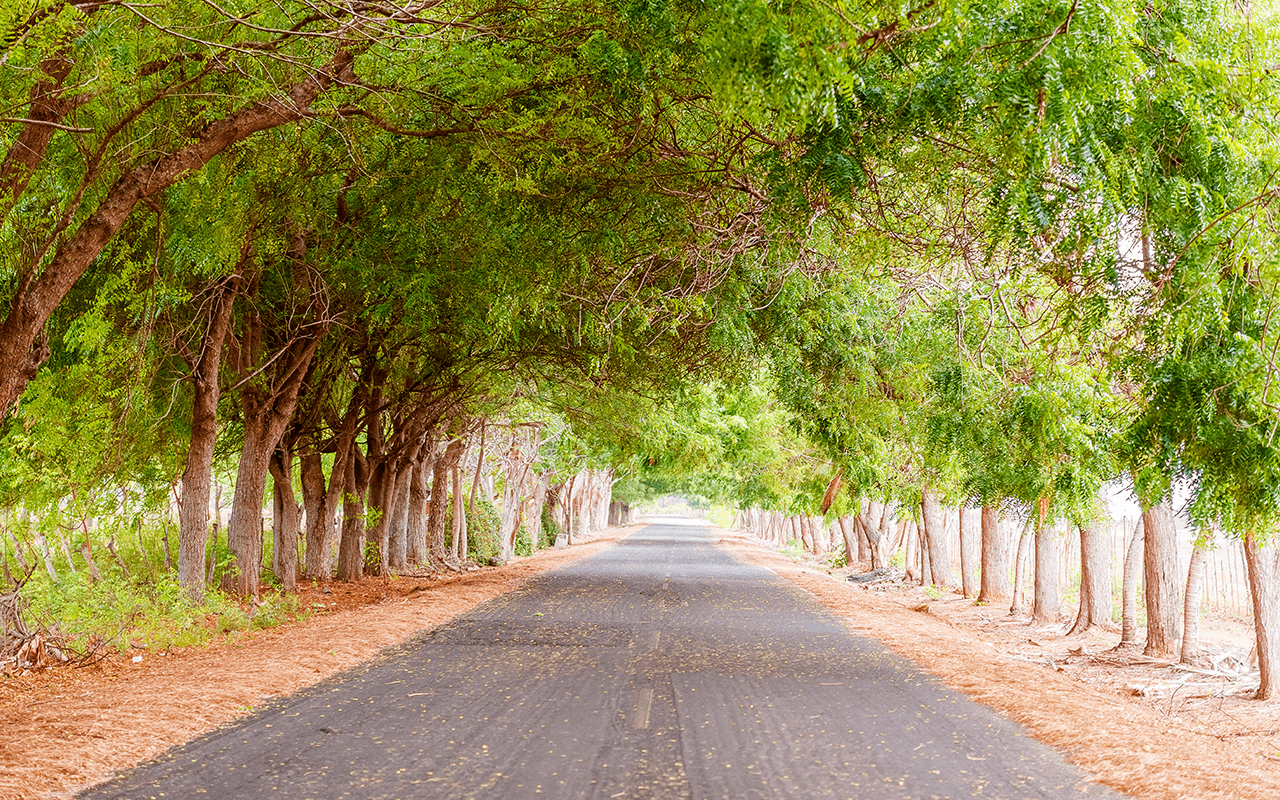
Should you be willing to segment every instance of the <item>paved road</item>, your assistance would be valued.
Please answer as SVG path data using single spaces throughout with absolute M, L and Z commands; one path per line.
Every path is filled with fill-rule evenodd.
M 911 663 L 871 641 L 854 636 L 809 597 L 762 568 L 737 564 L 696 525 L 653 524 L 598 555 L 548 574 L 446 626 L 389 651 L 374 662 L 265 707 L 247 719 L 175 749 L 156 761 L 87 793 L 86 797 L 353 798 L 820 798 L 1051 798 L 1118 797 L 1088 782 L 1057 753 L 1028 739 L 1016 725 L 946 689 Z

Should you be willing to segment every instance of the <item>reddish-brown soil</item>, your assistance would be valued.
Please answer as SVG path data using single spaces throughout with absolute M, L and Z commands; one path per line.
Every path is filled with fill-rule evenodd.
M 300 607 L 314 611 L 304 619 L 267 630 L 232 633 L 211 644 L 167 653 L 136 651 L 114 657 L 86 669 L 58 668 L 0 681 L 0 798 L 39 798 L 73 792 L 246 713 L 265 698 L 295 691 L 372 657 L 376 652 L 514 589 L 534 575 L 599 551 L 634 528 L 612 530 L 591 542 L 564 549 L 544 551 L 497 568 L 454 575 L 366 579 L 356 584 L 304 585 Z
M 931 601 L 919 588 L 868 591 L 854 587 L 814 563 L 798 563 L 738 534 L 716 530 L 717 539 L 741 560 L 765 566 L 811 594 L 847 622 L 852 632 L 873 637 L 925 666 L 951 686 L 1019 721 L 1037 738 L 1064 749 L 1070 759 L 1107 784 L 1140 798 L 1280 798 L 1280 704 L 1258 703 L 1233 694 L 1242 682 L 1219 679 L 1224 696 L 1205 695 L 1205 677 L 1138 657 L 1118 658 L 1104 654 L 1109 635 L 1069 639 L 1003 617 L 953 594 Z M 62 668 L 0 682 L 0 798 L 36 798 L 62 794 L 85 786 L 245 713 L 264 698 L 297 690 L 371 657 L 374 653 L 515 588 L 531 576 L 602 549 L 633 528 L 610 532 L 593 543 L 541 553 L 499 568 L 445 577 L 381 579 L 303 588 L 301 608 L 314 610 L 308 618 L 266 631 L 233 633 L 210 645 L 166 654 L 138 650 L 144 661 L 134 664 L 129 653 L 84 670 Z

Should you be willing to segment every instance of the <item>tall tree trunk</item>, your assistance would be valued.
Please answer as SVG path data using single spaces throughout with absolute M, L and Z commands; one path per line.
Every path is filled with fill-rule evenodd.
M 1019 538 L 1014 567 L 1014 578 L 1010 616 L 1021 616 L 1026 615 L 1025 590 L 1026 576 L 1030 552 L 1034 538 L 1035 513 L 1033 509 Z
M 274 548 L 274 561 L 276 565 L 276 574 L 285 592 L 292 592 L 296 590 L 298 558 L 298 539 L 299 521 L 298 506 L 293 488 L 292 471 L 292 454 L 282 447 L 274 451 L 269 467 L 273 482 L 274 495 L 277 499 L 280 516 L 273 526 L 277 532 Z
M 588 510 L 589 476 L 585 469 L 579 476 L 575 484 L 575 489 L 573 501 L 574 511 L 573 515 L 575 522 L 575 537 L 579 541 L 590 533 L 590 515 Z
M 935 496 L 927 490 L 923 493 L 921 506 L 924 536 L 928 558 L 929 583 L 940 588 L 954 586 L 944 513 Z
M 574 544 L 574 519 L 575 505 L 577 501 L 575 487 L 578 476 L 573 474 L 564 485 L 559 499 L 563 506 L 564 512 L 564 531 L 566 535 L 566 543 L 570 545 Z
M 464 481 L 463 464 L 459 463 L 452 471 L 453 525 L 453 553 L 459 562 L 466 562 L 469 558 L 469 549 L 467 518 L 464 500 Z
M 231 516 L 228 525 L 228 546 L 230 553 L 230 561 L 223 575 L 222 587 L 224 591 L 237 596 L 258 596 L 262 555 L 263 504 L 269 460 L 275 446 L 263 424 L 246 424 L 245 437 L 238 466 Z
M 1193 543 L 1193 549 L 1190 560 L 1184 602 L 1184 621 L 1180 657 L 1181 663 L 1188 664 L 1197 662 L 1200 658 L 1198 627 L 1204 581 L 1207 548 L 1203 540 L 1208 534 L 1206 532 Z
M 436 568 L 449 568 L 445 525 L 449 509 L 449 493 L 450 475 L 465 449 L 465 442 L 459 437 L 450 442 L 442 455 L 434 461 L 431 500 L 428 524 L 429 534 L 429 559 Z
M 935 586 L 932 569 L 931 556 L 926 530 L 923 525 L 916 526 L 917 548 L 920 564 L 920 581 L 923 586 Z
M 1259 700 L 1270 700 L 1280 696 L 1280 678 L 1276 671 L 1280 666 L 1280 547 L 1273 541 L 1263 544 L 1251 530 L 1245 537 L 1244 548 L 1249 578 L 1254 617 L 1256 649 L 1260 674 L 1260 684 L 1255 696 Z
M 326 579 L 328 575 L 325 553 L 331 543 L 327 534 L 332 528 L 333 519 L 325 504 L 326 487 L 321 453 L 313 450 L 303 450 L 299 460 L 299 469 L 306 523 L 306 548 L 304 572 L 309 579 L 316 580 Z M 340 476 L 335 468 L 334 479 L 340 483 Z
M 431 497 L 430 480 L 437 457 L 435 436 L 432 432 L 427 437 L 414 468 L 411 483 L 408 528 L 408 561 L 413 564 L 429 563 L 428 522 L 428 507 Z
M 58 574 L 55 568 L 52 553 L 45 537 L 38 527 L 32 526 L 32 532 L 33 540 L 40 555 L 46 571 L 49 576 L 51 581 L 56 584 L 59 580 Z
M 313 580 L 327 580 L 333 571 L 332 552 L 339 533 L 336 529 L 336 515 L 341 503 L 350 461 L 357 432 L 356 423 L 363 403 L 358 391 L 350 402 L 335 440 L 335 455 L 330 478 L 326 487 L 321 453 L 312 446 L 302 452 L 300 471 L 307 520 L 306 575 Z
M 181 503 L 179 511 L 178 582 L 195 600 L 202 597 L 205 591 L 206 557 L 209 534 L 209 507 L 213 458 L 217 432 L 216 412 L 220 396 L 219 374 L 224 344 L 230 325 L 235 296 L 239 289 L 239 268 L 226 280 L 218 292 L 210 314 L 200 353 L 192 367 L 192 388 L 193 396 L 191 438 L 181 484 Z
M 876 528 L 861 525 L 856 523 L 854 518 L 844 517 L 845 521 L 852 532 L 857 544 L 856 564 L 868 563 L 873 560 L 872 549 L 872 536 L 870 532 Z M 851 561 L 854 555 L 850 554 Z
M 918 561 L 918 544 L 919 536 L 915 525 L 908 522 L 910 530 L 906 531 L 904 540 L 905 548 L 905 568 L 907 581 L 919 582 L 922 580 L 922 573 Z
M 541 510 L 545 504 L 546 496 L 549 487 L 547 479 L 541 475 L 535 475 L 532 496 L 530 503 L 531 511 L 528 521 L 528 527 L 535 551 L 539 548 L 543 535 L 542 525 L 543 526 Z
M 367 461 L 360 451 L 359 445 L 352 443 L 350 456 L 345 463 L 343 502 L 343 517 L 336 571 L 338 581 L 349 582 L 359 581 L 363 575 L 365 530 L 365 500 L 369 485 L 370 472 Z
M 816 546 L 813 540 L 810 521 L 807 515 L 797 515 L 794 518 L 796 528 L 799 534 L 799 538 L 801 542 L 802 550 L 809 553 L 816 553 Z
M 389 565 L 392 570 L 402 570 L 407 566 L 409 501 L 413 472 L 413 466 L 407 463 L 397 471 L 392 503 L 393 512 L 388 537 Z
M 1110 532 L 1098 521 L 1094 521 L 1080 528 L 1081 571 L 1079 607 L 1075 621 L 1068 635 L 1078 635 L 1097 629 L 1111 632 L 1117 628 L 1111 620 L 1112 607 Z
M 1137 618 L 1137 588 L 1142 575 L 1145 526 L 1145 515 L 1138 523 L 1126 549 L 1122 590 L 1122 620 L 1121 639 L 1115 649 L 1134 648 L 1139 644 Z
M 841 535 L 844 545 L 847 565 L 856 566 L 861 562 L 860 553 L 860 536 L 850 516 L 846 515 L 838 518 L 836 523 L 840 526 Z
M 486 435 L 486 421 L 481 421 L 479 444 L 477 454 L 477 463 L 471 488 L 467 507 L 469 512 L 474 513 L 476 498 L 482 475 L 482 469 L 485 457 Z
M 1009 575 L 1012 539 L 1009 529 L 1000 525 L 1000 513 L 998 508 L 991 506 L 983 506 L 981 514 L 981 535 L 982 543 L 979 603 L 989 605 L 1002 605 L 1011 602 L 1011 591 Z
M 505 562 L 514 555 L 514 547 L 520 521 L 520 512 L 524 495 L 524 489 L 530 462 L 537 452 L 536 444 L 532 443 L 532 454 L 526 454 L 525 449 L 513 434 L 511 450 L 512 455 L 508 459 L 504 487 L 499 532 L 501 545 L 500 558 Z M 605 509 L 607 513 L 609 507 L 607 503 Z M 606 518 L 606 526 L 610 522 Z
M 270 458 L 291 420 L 323 330 L 322 325 L 296 337 L 281 349 L 275 362 L 267 362 L 271 369 L 257 375 L 252 374 L 261 341 L 261 321 L 255 312 L 247 323 L 243 342 L 231 341 L 236 345 L 237 357 L 233 362 L 240 373 L 246 375 L 240 390 L 244 429 L 244 438 L 238 470 L 231 519 L 228 525 L 229 568 L 223 575 L 223 589 L 234 596 L 258 595 L 262 555 L 262 510 Z
M 1035 561 L 1033 625 L 1042 626 L 1057 624 L 1061 610 L 1061 602 L 1059 580 L 1059 555 L 1061 548 L 1061 538 L 1058 534 L 1058 526 L 1049 523 L 1045 513 L 1046 504 L 1042 504 L 1035 541 Z
M 429 495 L 427 458 L 423 458 L 413 465 L 411 474 L 408 504 L 406 555 L 408 563 L 415 565 L 423 563 L 427 555 L 427 509 Z
M 371 563 L 366 565 L 366 573 L 381 576 L 388 574 L 389 568 L 388 554 L 390 518 L 393 512 L 391 506 L 396 477 L 392 472 L 394 466 L 393 459 L 384 456 L 376 460 L 370 458 L 371 472 L 368 499 L 369 512 L 374 524 L 366 527 L 366 543 L 374 552 Z
M 1179 604 L 1178 600 L 1179 576 L 1176 526 L 1171 499 L 1165 499 L 1143 512 L 1145 534 L 1144 583 L 1147 617 L 1147 643 L 1143 653 L 1149 657 L 1168 658 L 1176 653 Z
M 966 598 L 977 598 L 980 593 L 980 573 L 982 530 L 982 509 L 961 506 L 960 513 L 961 574 L 962 590 Z

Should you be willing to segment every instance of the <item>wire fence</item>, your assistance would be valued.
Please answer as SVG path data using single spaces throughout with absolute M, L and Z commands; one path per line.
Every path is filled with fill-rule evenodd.
M 1252 603 L 1242 541 L 1236 538 L 1228 537 L 1218 533 L 1206 553 L 1202 609 L 1247 618 L 1252 615 Z M 1138 525 L 1138 519 L 1125 517 L 1109 524 L 1111 548 L 1111 578 L 1117 599 L 1123 582 L 1124 562 L 1129 543 Z M 1065 593 L 1077 597 L 1080 580 L 1080 539 L 1078 529 L 1069 529 L 1060 543 L 1060 585 Z M 1193 544 L 1191 531 L 1179 527 L 1179 593 L 1184 592 Z M 958 574 L 960 548 L 958 514 L 952 513 L 949 519 L 950 551 Z M 1007 534 L 1017 536 L 1021 531 L 1021 524 L 1011 521 L 1001 521 L 1002 525 L 1008 526 Z

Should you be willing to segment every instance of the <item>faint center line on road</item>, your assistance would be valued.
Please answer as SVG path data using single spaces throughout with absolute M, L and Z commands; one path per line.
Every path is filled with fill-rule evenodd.
M 636 702 L 630 722 L 633 729 L 647 729 L 649 725 L 649 717 L 654 691 L 652 687 L 646 687 L 638 692 Z

